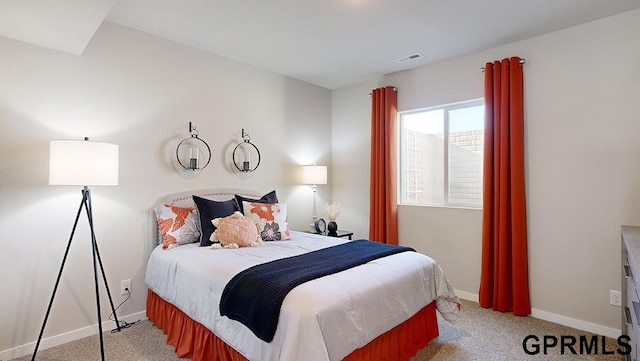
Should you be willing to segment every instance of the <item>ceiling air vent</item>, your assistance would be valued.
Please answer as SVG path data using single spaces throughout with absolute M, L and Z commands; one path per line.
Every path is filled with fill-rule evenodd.
M 423 55 L 420 53 L 415 53 L 413 54 L 395 59 L 395 61 L 401 64 L 404 63 L 418 59 L 423 58 Z

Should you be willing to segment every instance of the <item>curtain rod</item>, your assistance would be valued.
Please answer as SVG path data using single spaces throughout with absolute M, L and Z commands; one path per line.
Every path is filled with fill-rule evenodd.
M 521 65 L 525 63 L 525 59 L 523 58 L 522 57 L 519 61 L 520 66 Z M 480 68 L 483 73 L 485 71 L 485 67 L 482 67 Z
M 395 87 L 393 87 L 392 90 L 393 92 L 397 92 L 397 88 Z M 371 92 L 368 94 L 370 98 L 371 96 L 372 98 L 372 93 Z

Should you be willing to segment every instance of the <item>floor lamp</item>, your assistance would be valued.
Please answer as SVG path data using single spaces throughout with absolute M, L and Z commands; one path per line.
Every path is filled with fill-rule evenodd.
M 313 189 L 313 205 L 312 220 L 311 229 L 314 230 L 315 226 L 316 219 L 318 218 L 317 213 L 316 199 L 317 187 L 318 184 L 327 184 L 327 166 L 310 165 L 302 166 L 302 184 L 312 185 Z
M 68 242 L 45 316 L 31 360 L 35 359 L 51 309 L 64 267 L 83 207 L 86 212 L 90 229 L 92 246 L 93 268 L 100 344 L 101 360 L 105 360 L 102 330 L 102 323 L 99 291 L 98 266 L 105 286 L 118 331 L 120 331 L 120 325 L 117 318 L 97 244 L 94 229 L 90 190 L 88 186 L 118 185 L 118 165 L 119 149 L 117 145 L 105 143 L 91 142 L 86 138 L 82 140 L 50 140 L 50 158 L 49 185 L 78 185 L 83 186 L 82 193 L 82 198 Z

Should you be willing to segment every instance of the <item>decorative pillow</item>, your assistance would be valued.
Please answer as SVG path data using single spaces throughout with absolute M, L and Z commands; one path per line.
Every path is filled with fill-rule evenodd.
M 237 205 L 239 211 L 244 214 L 243 202 L 266 203 L 278 203 L 277 195 L 275 190 L 274 190 L 264 195 L 258 199 L 249 198 L 241 196 L 236 194 L 235 197 Z
M 259 223 L 263 226 L 260 235 L 263 241 L 271 241 L 290 240 L 290 234 L 287 221 L 287 207 L 286 203 L 270 203 L 248 202 L 243 202 L 244 215 L 249 218 L 253 219 L 257 223 Z
M 263 242 L 259 235 L 259 231 L 262 228 L 260 224 L 256 223 L 251 219 L 243 216 L 240 212 L 236 211 L 230 216 L 222 218 L 217 218 L 211 221 L 213 225 L 217 227 L 212 234 L 210 239 L 213 243 L 212 248 L 235 248 L 253 246 L 257 246 Z
M 178 246 L 199 241 L 201 232 L 198 227 L 198 221 L 196 217 L 194 208 L 183 208 L 164 204 L 156 207 L 155 211 L 159 232 L 162 239 L 163 249 L 169 249 Z
M 210 240 L 211 234 L 215 231 L 216 227 L 211 222 L 213 219 L 225 217 L 233 214 L 236 209 L 236 201 L 233 199 L 226 201 L 215 201 L 196 196 L 194 194 L 193 199 L 198 211 L 201 229 L 200 246 L 209 246 L 213 243 Z

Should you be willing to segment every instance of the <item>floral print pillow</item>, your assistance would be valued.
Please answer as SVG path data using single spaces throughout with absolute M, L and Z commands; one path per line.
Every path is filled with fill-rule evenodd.
M 287 207 L 286 203 L 265 203 L 249 202 L 243 201 L 243 209 L 245 217 L 253 219 L 257 223 L 259 223 L 263 225 L 260 235 L 263 241 L 273 241 L 290 240 L 290 233 L 287 221 Z
M 178 246 L 190 243 L 198 242 L 201 233 L 198 226 L 197 218 L 193 207 L 187 208 L 177 207 L 165 204 L 156 207 L 155 211 L 159 232 L 162 239 L 163 249 L 169 249 Z

